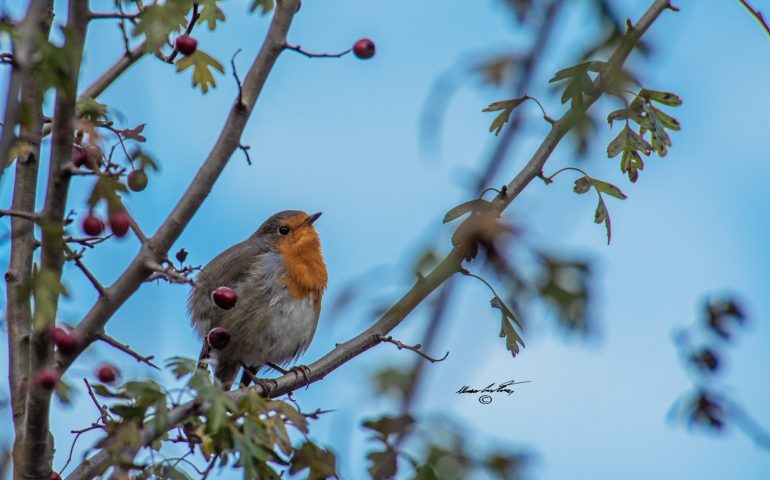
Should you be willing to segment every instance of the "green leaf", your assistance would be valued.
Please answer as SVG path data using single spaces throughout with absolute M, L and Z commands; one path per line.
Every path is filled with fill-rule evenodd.
M 414 419 L 410 415 L 406 414 L 397 417 L 385 416 L 375 420 L 371 420 L 363 422 L 363 427 L 376 431 L 385 441 L 390 435 L 400 436 L 404 435 L 412 426 L 414 423 Z
M 377 451 L 368 453 L 367 457 L 371 463 L 368 469 L 370 475 L 373 480 L 385 480 L 393 478 L 397 471 L 397 451 L 387 444 L 385 451 Z
M 628 197 L 617 187 L 607 182 L 591 178 L 591 182 L 596 189 L 601 193 L 605 193 L 614 197 L 622 200 Z
M 177 357 L 172 357 L 166 361 L 166 367 L 170 369 L 177 379 L 181 378 L 194 372 L 197 370 L 197 361 L 193 359 L 175 356 Z
M 594 220 L 596 224 L 604 223 L 606 228 L 608 244 L 610 243 L 611 239 L 611 223 L 608 211 L 604 203 L 603 199 L 600 198 L 598 202 L 597 207 L 595 212 L 595 216 Z
M 72 387 L 61 379 L 56 383 L 56 388 L 54 392 L 57 398 L 65 405 L 71 405 Z
M 553 78 L 548 81 L 552 83 L 563 80 L 581 75 L 589 71 L 600 73 L 606 70 L 607 64 L 606 62 L 598 61 L 589 61 L 571 66 L 561 70 L 555 73 Z
M 307 441 L 294 451 L 290 466 L 289 473 L 293 475 L 308 468 L 308 480 L 323 480 L 328 478 L 337 476 L 336 467 L 336 456 L 332 451 L 321 448 L 311 442 Z
M 217 3 L 223 0 L 203 0 L 201 7 L 202 9 L 197 23 L 200 24 L 207 23 L 209 30 L 215 30 L 218 21 L 225 22 L 225 15 L 224 13 Z
M 149 407 L 156 403 L 160 399 L 165 398 L 165 394 L 161 386 L 157 383 L 151 380 L 144 381 L 134 381 L 126 382 L 123 386 L 123 391 L 137 403 L 135 404 L 145 407 Z
M 421 465 L 416 468 L 415 474 L 412 480 L 440 480 L 432 466 L 425 464 L 426 465 Z
M 642 151 L 645 155 L 649 155 L 653 147 L 637 133 L 627 125 L 626 125 L 616 137 L 612 140 L 608 146 L 607 152 L 609 158 L 613 158 L 623 151 Z
M 520 352 L 519 343 L 523 349 L 525 346 L 523 339 L 516 330 L 513 324 L 514 323 L 521 329 L 522 327 L 515 313 L 496 295 L 490 302 L 491 306 L 500 310 L 502 315 L 500 337 L 506 339 L 506 348 L 512 353 L 513 358 Z
M 148 49 L 151 51 L 156 51 L 160 49 L 163 44 L 167 42 L 170 33 L 186 29 L 188 21 L 186 15 L 192 6 L 192 0 L 168 0 L 163 4 L 154 4 L 147 6 L 139 17 L 136 25 L 132 33 L 133 37 L 144 35 L 146 39 Z
M 445 214 L 443 221 L 444 224 L 448 223 L 470 212 L 485 212 L 490 210 L 493 206 L 491 202 L 481 199 L 473 199 L 475 200 L 468 201 L 454 207 Z
M 583 194 L 589 191 L 592 187 L 591 178 L 586 176 L 585 176 L 579 178 L 574 182 L 573 191 L 579 194 Z
M 587 72 L 582 72 L 573 77 L 565 89 L 561 97 L 561 103 L 563 104 L 571 99 L 573 105 L 581 105 L 583 102 L 583 94 L 588 94 L 592 92 L 593 88 L 593 82 Z
M 108 387 L 102 384 L 95 384 L 91 387 L 97 395 L 109 398 L 118 398 L 125 399 L 130 398 L 124 392 L 120 392 L 112 390 Z
M 24 295 L 33 294 L 35 305 L 33 317 L 33 325 L 36 332 L 40 332 L 44 330 L 54 323 L 56 315 L 59 296 L 68 296 L 68 291 L 61 282 L 59 276 L 50 269 L 45 268 L 41 269 L 34 269 L 27 288 L 24 289 Z
M 678 106 L 682 104 L 682 99 L 673 93 L 653 90 L 643 89 L 639 91 L 639 96 L 648 100 L 670 106 Z
M 678 120 L 652 105 L 648 105 L 648 107 L 661 123 L 668 129 L 677 131 L 681 129 L 681 126 Z
M 181 72 L 190 67 L 194 67 L 193 72 L 193 87 L 200 85 L 201 90 L 204 94 L 208 92 L 210 85 L 212 88 L 216 87 L 216 81 L 210 69 L 213 68 L 217 70 L 221 73 L 224 73 L 224 69 L 221 63 L 198 48 L 193 55 L 183 57 L 176 62 L 177 72 Z
M 254 0 L 249 8 L 249 12 L 260 11 L 263 16 L 268 13 L 274 9 L 275 5 L 275 0 Z
M 638 178 L 638 171 L 644 169 L 644 163 L 640 155 L 635 151 L 624 151 L 621 160 L 621 170 L 623 173 L 627 173 L 631 182 L 636 182 Z
M 106 200 L 111 210 L 119 210 L 123 208 L 119 193 L 124 193 L 128 191 L 127 187 L 116 177 L 104 175 L 99 175 L 95 183 L 88 201 L 89 208 L 93 208 L 102 199 Z
M 495 131 L 495 135 L 497 136 L 508 121 L 513 110 L 519 105 L 529 98 L 525 95 L 524 97 L 503 101 L 492 102 L 488 107 L 481 111 L 485 112 L 502 111 L 493 121 L 489 130 L 490 132 Z
M 79 99 L 76 104 L 76 117 L 96 122 L 105 119 L 107 116 L 107 105 L 100 103 L 92 98 L 88 97 L 87 98 Z

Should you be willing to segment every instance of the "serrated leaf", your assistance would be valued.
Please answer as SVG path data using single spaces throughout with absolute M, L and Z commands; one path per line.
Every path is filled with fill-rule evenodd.
M 489 303 L 492 307 L 500 310 L 502 315 L 501 320 L 500 338 L 505 338 L 507 351 L 508 349 L 514 358 L 520 352 L 519 343 L 523 349 L 525 346 L 524 341 L 514 327 L 513 322 L 521 329 L 522 327 L 515 313 L 496 295 Z
M 607 63 L 600 61 L 589 61 L 574 65 L 558 71 L 555 73 L 553 78 L 548 81 L 552 83 L 581 75 L 589 71 L 600 73 L 606 69 Z
M 496 136 L 499 134 L 503 127 L 509 120 L 511 114 L 515 108 L 528 99 L 526 95 L 524 97 L 503 101 L 492 102 L 488 107 L 482 110 L 484 112 L 502 111 L 493 121 L 489 129 L 490 132 L 495 131 Z
M 678 106 L 682 104 L 682 99 L 673 93 L 653 90 L 646 89 L 642 89 L 639 93 L 640 97 L 666 105 L 671 106 Z
M 655 115 L 662 124 L 668 129 L 677 131 L 681 129 L 681 126 L 678 120 L 652 105 L 647 106 Z
M 198 48 L 194 54 L 182 58 L 176 62 L 177 72 L 181 72 L 193 66 L 193 87 L 200 85 L 201 90 L 204 94 L 208 92 L 210 85 L 212 88 L 216 87 L 216 80 L 210 68 L 217 69 L 220 73 L 224 73 L 224 69 L 221 63 Z
M 197 23 L 200 24 L 206 23 L 210 31 L 216 28 L 218 21 L 223 22 L 225 21 L 225 15 L 224 13 L 217 3 L 223 0 L 203 0 L 201 7 L 202 9 Z
M 588 176 L 584 176 L 579 178 L 574 182 L 573 191 L 579 194 L 583 194 L 589 191 L 592 186 L 591 180 Z
M 594 220 L 596 224 L 604 223 L 606 228 L 608 244 L 610 243 L 611 239 L 611 223 L 609 215 L 603 200 L 600 198 L 598 202 L 597 207 L 595 212 L 595 216 Z
M 268 13 L 274 9 L 275 5 L 275 0 L 254 0 L 249 8 L 249 12 L 261 11 L 261 14 L 264 15 Z
M 332 451 L 320 448 L 313 443 L 308 441 L 295 450 L 291 462 L 289 473 L 293 475 L 308 468 L 308 480 L 323 480 L 332 477 L 336 477 L 336 456 Z
M 124 139 L 128 139 L 135 140 L 139 142 L 146 142 L 147 138 L 140 134 L 144 129 L 146 125 L 143 123 L 132 129 L 126 129 L 118 130 L 117 132 L 122 135 Z
M 368 470 L 372 480 L 387 480 L 392 478 L 395 476 L 397 469 L 397 452 L 388 444 L 385 451 L 377 451 L 368 453 L 367 457 L 371 463 Z
M 107 105 L 101 103 L 89 97 L 78 100 L 76 104 L 76 116 L 93 122 L 97 122 L 106 118 L 108 109 Z
M 638 178 L 638 170 L 643 170 L 644 164 L 640 155 L 635 151 L 624 151 L 621 160 L 621 171 L 628 174 L 630 181 L 635 183 Z
M 167 360 L 166 367 L 170 369 L 177 379 L 181 378 L 194 372 L 197 370 L 197 361 L 193 359 L 175 356 Z
M 124 383 L 122 390 L 137 403 L 136 404 L 145 407 L 149 407 L 156 403 L 160 399 L 165 398 L 165 394 L 161 386 L 157 383 L 151 380 L 147 380 L 145 381 L 132 381 Z
M 89 208 L 92 208 L 103 199 L 107 201 L 111 210 L 118 210 L 123 208 L 119 193 L 125 193 L 128 191 L 127 187 L 116 178 L 112 176 L 99 175 L 95 183 L 88 201 Z
M 574 105 L 580 105 L 583 101 L 583 94 L 589 94 L 593 89 L 593 82 L 587 72 L 577 73 L 568 84 L 561 97 L 561 103 L 563 104 L 571 99 Z
M 120 398 L 125 399 L 129 397 L 126 394 L 122 392 L 112 390 L 108 387 L 102 384 L 95 384 L 91 387 L 97 395 L 109 398 Z
M 482 199 L 473 199 L 475 200 L 468 201 L 454 207 L 445 214 L 443 221 L 444 224 L 448 223 L 470 212 L 484 212 L 490 210 L 492 207 L 492 203 Z
M 607 182 L 591 178 L 591 182 L 596 189 L 601 193 L 605 193 L 614 197 L 622 200 L 628 197 L 617 187 Z
M 146 44 L 149 51 L 158 51 L 167 40 L 170 33 L 186 29 L 187 23 L 186 14 L 192 6 L 192 1 L 188 0 L 169 0 L 162 4 L 156 3 L 145 7 L 138 19 L 138 22 L 132 32 L 133 37 L 144 35 L 146 39 Z

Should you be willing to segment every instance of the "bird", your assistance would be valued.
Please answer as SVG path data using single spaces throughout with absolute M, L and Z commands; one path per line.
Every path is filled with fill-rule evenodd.
M 215 365 L 214 374 L 225 390 L 230 390 L 239 368 L 244 368 L 240 385 L 248 386 L 262 366 L 267 366 L 286 373 L 280 366 L 293 362 L 308 348 L 314 336 L 320 315 L 321 303 L 328 280 L 327 268 L 322 255 L 320 238 L 314 226 L 321 212 L 310 215 L 300 210 L 285 210 L 271 216 L 247 239 L 224 250 L 200 270 L 194 278 L 187 305 L 192 326 L 204 342 L 198 362 L 207 367 L 206 359 L 211 358 Z M 223 286 L 231 288 L 237 296 L 235 304 L 229 309 L 219 308 L 212 298 L 213 290 Z M 230 340 L 223 349 L 212 349 L 207 340 L 207 333 L 216 327 L 221 327 L 230 332 Z M 290 369 L 296 372 L 308 367 L 300 366 Z

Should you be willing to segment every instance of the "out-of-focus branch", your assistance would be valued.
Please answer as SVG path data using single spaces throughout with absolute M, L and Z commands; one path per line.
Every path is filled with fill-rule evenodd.
M 0 136 L 0 177 L 8 163 L 9 154 L 15 140 L 14 131 L 19 119 L 20 108 L 20 91 L 29 73 L 32 55 L 36 48 L 37 36 L 40 32 L 40 23 L 46 13 L 46 7 L 50 2 L 46 0 L 31 0 L 25 16 L 18 26 L 19 38 L 14 44 L 13 61 L 7 86 L 7 95 L 5 103 L 5 111 L 2 122 L 3 127 Z
M 62 372 L 68 368 L 81 351 L 97 339 L 97 334 L 103 330 L 106 323 L 115 312 L 145 281 L 154 272 L 148 265 L 162 263 L 167 257 L 167 253 L 203 202 L 232 155 L 240 144 L 240 137 L 272 67 L 283 49 L 289 27 L 299 0 L 284 0 L 278 4 L 264 43 L 244 79 L 239 102 L 234 102 L 220 135 L 208 157 L 173 210 L 154 235 L 146 240 L 135 258 L 114 284 L 106 288 L 103 296 L 99 298 L 74 331 L 81 341 L 77 355 L 57 356 L 58 366 Z
M 71 176 L 65 167 L 71 162 L 72 146 L 74 138 L 76 90 L 83 50 L 89 9 L 87 0 L 70 0 L 68 6 L 65 47 L 70 57 L 67 74 L 57 91 L 48 181 L 44 206 L 41 215 L 41 221 L 44 225 L 41 255 L 41 268 L 59 279 L 61 275 L 64 259 L 64 245 L 62 232 L 52 226 L 63 224 L 67 198 Z M 28 389 L 19 471 L 19 478 L 41 478 L 50 475 L 53 450 L 53 443 L 49 430 L 49 413 L 51 390 L 38 387 L 32 387 Z M 54 349 L 46 328 L 38 328 L 32 331 L 31 372 L 49 366 L 53 359 Z M 58 295 L 55 291 L 47 293 L 52 297 L 47 299 L 55 307 L 46 312 L 50 317 L 43 319 L 47 325 L 54 325 Z M 36 310 L 39 304 L 36 297 Z
M 535 40 L 525 58 L 522 67 L 522 73 L 518 81 L 515 91 L 515 97 L 522 97 L 529 91 L 534 75 L 547 47 L 559 12 L 563 4 L 563 0 L 552 0 L 547 6 Z M 518 109 L 513 112 L 509 124 L 498 140 L 497 145 L 490 158 L 484 171 L 476 183 L 475 191 L 479 192 L 488 186 L 501 166 L 507 155 L 508 151 L 520 129 L 523 116 L 523 109 Z

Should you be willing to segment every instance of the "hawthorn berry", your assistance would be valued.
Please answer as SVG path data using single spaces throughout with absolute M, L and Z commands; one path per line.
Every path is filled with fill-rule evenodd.
M 116 368 L 109 364 L 102 364 L 97 370 L 96 375 L 100 382 L 109 384 L 114 382 L 118 376 L 118 372 Z
M 188 56 L 192 54 L 196 51 L 197 47 L 197 40 L 192 37 L 188 35 L 182 35 L 176 38 L 176 46 L 179 51 L 183 54 Z
M 53 368 L 49 367 L 43 369 L 36 372 L 33 378 L 34 383 L 38 386 L 47 390 L 52 390 L 55 388 L 59 381 L 60 376 L 58 371 Z
M 222 327 L 214 327 L 208 332 L 207 337 L 207 342 L 211 348 L 218 350 L 224 349 L 230 341 L 231 337 L 230 331 Z
M 73 144 L 72 151 L 72 159 L 74 166 L 79 168 L 84 166 L 87 162 L 86 154 L 84 149 L 81 145 L 77 144 Z
M 129 217 L 126 212 L 121 210 L 121 211 L 114 212 L 109 215 L 109 222 L 110 228 L 113 233 L 116 237 L 122 237 L 126 235 L 128 231 L 130 226 Z
M 54 343 L 59 351 L 60 352 L 65 355 L 70 355 L 76 352 L 79 343 L 78 339 L 75 335 L 57 327 L 57 331 L 53 336 Z
M 353 51 L 354 55 L 360 59 L 368 59 L 373 57 L 375 53 L 376 49 L 375 44 L 372 40 L 367 38 L 363 38 L 355 42 L 353 47 Z
M 233 307 L 237 300 L 237 295 L 235 291 L 231 288 L 222 286 L 214 290 L 212 294 L 212 297 L 216 305 L 221 308 L 227 310 Z
M 137 192 L 141 191 L 145 189 L 148 183 L 148 177 L 146 173 L 143 169 L 137 169 L 128 174 L 127 181 L 128 188 L 133 191 Z
M 103 152 L 99 146 L 94 144 L 89 144 L 84 147 L 84 151 L 86 156 L 86 160 L 85 162 L 88 167 L 94 170 L 96 170 L 102 163 Z
M 104 230 L 105 226 L 102 220 L 92 213 L 94 212 L 90 212 L 83 220 L 82 225 L 82 230 L 88 235 L 93 236 L 97 236 L 101 234 Z

